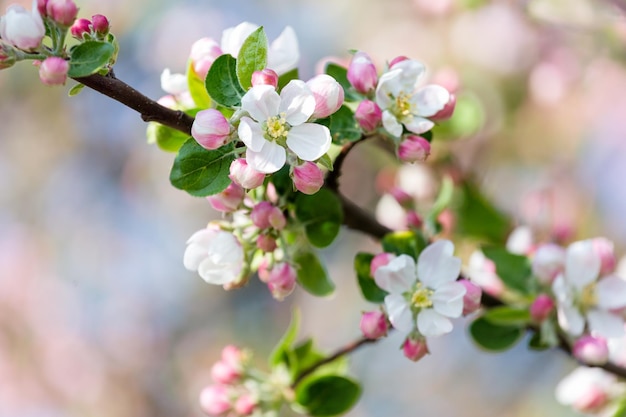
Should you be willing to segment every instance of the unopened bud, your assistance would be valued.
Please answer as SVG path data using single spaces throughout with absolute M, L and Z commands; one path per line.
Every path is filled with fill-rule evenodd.
M 277 243 L 275 238 L 269 235 L 265 234 L 262 234 L 257 237 L 256 244 L 258 248 L 267 253 L 269 252 L 273 252 L 277 247 Z
M 293 292 L 296 284 L 297 274 L 295 269 L 289 263 L 277 263 L 269 274 L 267 284 L 270 291 L 273 297 L 278 300 L 281 301 L 287 296 Z
M 108 34 L 110 29 L 110 25 L 109 20 L 105 16 L 100 14 L 92 15 L 92 26 L 95 33 L 102 36 Z
M 48 0 L 37 0 L 37 9 L 39 13 L 42 17 L 46 17 L 47 15 L 47 6 Z
M 370 274 L 373 278 L 377 270 L 382 266 L 389 264 L 396 256 L 396 254 L 383 252 L 375 255 L 370 264 Z
M 254 225 L 262 229 L 274 228 L 280 231 L 286 224 L 286 220 L 284 215 L 279 208 L 266 201 L 262 201 L 255 206 L 250 213 L 250 217 Z
M 348 80 L 355 90 L 362 94 L 368 94 L 375 90 L 378 81 L 378 77 L 376 68 L 369 55 L 363 52 L 357 52 L 353 57 L 347 71 L 347 76 Z
M 457 281 L 464 286 L 466 290 L 465 294 L 463 298 L 463 316 L 468 315 L 480 309 L 481 305 L 482 290 L 479 286 L 469 280 L 464 279 Z
M 398 150 L 398 156 L 401 161 L 410 163 L 415 162 L 422 162 L 426 160 L 430 153 L 431 149 L 430 143 L 424 137 L 413 135 L 407 135 L 400 144 Z
M 59 57 L 48 57 L 39 65 L 39 77 L 42 82 L 47 85 L 64 85 L 67 79 L 67 75 L 69 70 L 69 62 Z
M 225 145 L 230 135 L 231 127 L 228 121 L 222 113 L 214 109 L 208 109 L 198 112 L 192 125 L 191 133 L 195 140 L 203 147 L 209 150 L 213 150 Z
M 369 312 L 363 312 L 360 322 L 360 329 L 364 336 L 369 339 L 377 339 L 387 335 L 388 326 L 388 322 L 385 314 L 380 311 L 373 311 Z
M 451 118 L 454 112 L 456 104 L 456 97 L 454 94 L 450 94 L 450 97 L 448 101 L 441 110 L 440 110 L 434 115 L 428 118 L 434 121 L 443 121 L 447 120 Z
M 407 225 L 411 228 L 420 229 L 423 225 L 423 220 L 421 216 L 415 211 L 413 210 L 409 210 L 406 214 L 406 221 Z
M 390 69 L 394 67 L 393 66 L 403 61 L 409 60 L 409 58 L 405 56 L 397 56 L 389 62 L 389 67 Z
M 548 243 L 540 246 L 535 250 L 532 262 L 532 271 L 540 283 L 546 285 L 551 284 L 558 275 L 563 271 L 565 263 L 565 249 L 556 244 Z
M 274 70 L 267 68 L 266 69 L 254 71 L 252 75 L 251 82 L 252 86 L 263 85 L 272 85 L 275 89 L 278 85 L 278 80 L 279 76 Z
M 83 40 L 91 34 L 91 27 L 92 23 L 88 19 L 80 18 L 76 19 L 70 29 L 70 32 L 73 37 L 79 40 Z
M 228 213 L 238 210 L 243 202 L 245 192 L 242 187 L 235 183 L 231 183 L 225 190 L 220 193 L 207 197 L 207 199 L 214 209 L 221 212 Z
M 306 161 L 299 165 L 293 167 L 292 175 L 292 179 L 296 189 L 305 194 L 309 194 L 309 195 L 317 193 L 324 184 L 324 175 L 320 168 L 313 162 Z
M 429 351 L 427 346 L 426 341 L 423 337 L 415 338 L 409 336 L 405 341 L 402 348 L 403 350 L 404 356 L 413 361 L 416 362 L 425 356 Z
M 13 4 L 8 7 L 5 15 L 0 20 L 0 37 L 4 41 L 22 50 L 32 50 L 39 47 L 45 34 L 45 29 L 42 17 L 37 9 L 29 11 L 22 6 Z
M 262 185 L 265 178 L 265 174 L 255 170 L 248 165 L 245 158 L 238 158 L 231 163 L 230 168 L 230 179 L 242 186 L 244 189 L 253 189 Z
M 314 112 L 312 116 L 314 118 L 320 119 L 325 118 L 336 112 L 342 105 L 344 100 L 344 91 L 342 86 L 332 77 L 326 74 L 320 74 L 305 83 L 313 95 L 316 103 Z
M 572 348 L 572 353 L 575 358 L 589 365 L 602 365 L 608 361 L 609 353 L 608 345 L 606 339 L 589 335 L 584 335 L 575 342 Z
M 601 266 L 600 275 L 606 275 L 610 274 L 615 271 L 615 268 L 617 263 L 614 250 L 614 244 L 609 240 L 602 237 L 592 239 L 592 244 L 593 250 L 601 260 Z
M 223 361 L 217 361 L 211 369 L 211 375 L 214 381 L 220 384 L 233 384 L 239 381 L 241 374 L 239 370 L 227 363 Z
M 76 18 L 78 13 L 78 9 L 74 1 L 70 0 L 48 0 L 46 7 L 47 14 L 57 23 L 63 26 L 69 27 L 73 24 Z
M 192 45 L 190 54 L 190 58 L 194 72 L 203 80 L 205 79 L 207 74 L 215 59 L 224 54 L 219 45 L 213 38 L 201 38 Z
M 554 308 L 555 304 L 552 298 L 546 294 L 539 294 L 535 299 L 531 305 L 529 309 L 530 315 L 534 322 L 541 322 L 548 318 Z
M 365 132 L 369 132 L 373 131 L 380 126 L 382 119 L 382 111 L 379 106 L 375 102 L 368 100 L 362 100 L 359 104 L 355 112 L 355 118 L 361 127 Z
M 257 402 L 255 400 L 250 394 L 244 393 L 237 399 L 234 406 L 234 410 L 238 415 L 243 416 L 247 416 L 252 414 L 255 410 L 257 406 Z
M 206 387 L 201 391 L 199 400 L 201 409 L 208 415 L 218 417 L 223 415 L 231 409 L 229 398 L 228 387 L 221 385 L 211 385 Z

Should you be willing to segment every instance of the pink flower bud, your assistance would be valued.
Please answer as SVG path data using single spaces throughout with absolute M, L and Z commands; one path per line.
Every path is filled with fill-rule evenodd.
M 244 188 L 235 183 L 231 183 L 225 190 L 218 194 L 207 197 L 207 199 L 213 208 L 218 211 L 227 213 L 236 211 L 242 205 L 245 194 Z
M 539 294 L 535 299 L 531 305 L 529 309 L 531 317 L 535 322 L 541 322 L 548 318 L 554 308 L 555 304 L 552 298 L 546 294 Z
M 398 156 L 401 161 L 410 163 L 415 162 L 422 162 L 426 160 L 430 153 L 431 149 L 430 143 L 422 137 L 414 135 L 408 135 L 400 144 L 398 150 Z
M 469 280 L 464 279 L 457 281 L 464 286 L 466 290 L 465 294 L 463 298 L 463 316 L 468 315 L 480 309 L 481 305 L 482 290 L 479 286 Z
M 236 400 L 234 408 L 235 412 L 239 415 L 244 416 L 251 415 L 255 410 L 257 403 L 251 395 L 247 393 L 244 393 Z
M 601 260 L 601 266 L 600 275 L 606 275 L 610 274 L 615 271 L 616 263 L 616 259 L 614 249 L 614 244 L 609 240 L 602 237 L 592 239 L 592 246 L 594 251 Z
M 401 188 L 394 185 L 389 191 L 389 193 L 399 204 L 405 208 L 413 204 L 413 197 Z
M 209 150 L 214 150 L 226 144 L 230 134 L 231 127 L 228 121 L 220 111 L 213 109 L 209 109 L 198 112 L 192 125 L 192 129 L 191 133 L 194 138 L 200 145 Z
M 395 65 L 403 61 L 409 60 L 409 58 L 405 56 L 397 56 L 390 61 L 389 66 L 390 69 Z
M 258 268 L 257 273 L 259 278 L 261 282 L 267 283 L 269 279 L 270 275 L 271 267 L 271 262 L 267 257 L 263 257 L 261 261 Z
M 91 27 L 92 23 L 88 19 L 80 18 L 81 19 L 76 19 L 70 29 L 70 32 L 73 37 L 79 40 L 84 40 L 86 36 L 91 35 Z
M 599 387 L 591 386 L 572 404 L 573 408 L 585 414 L 595 414 L 605 407 L 609 401 L 609 395 Z
M 423 220 L 421 216 L 415 211 L 413 210 L 409 210 L 406 214 L 406 220 L 407 224 L 409 227 L 418 229 L 422 227 L 423 225 Z
M 47 6 L 48 0 L 37 0 L 37 9 L 39 13 L 42 17 L 46 17 L 47 15 Z
M 388 325 L 387 319 L 384 313 L 380 311 L 374 311 L 370 312 L 363 312 L 360 323 L 360 329 L 365 337 L 369 339 L 377 339 L 387 335 Z
M 565 263 L 565 249 L 555 244 L 549 243 L 540 246 L 536 249 L 532 261 L 532 269 L 533 273 L 541 284 L 548 285 L 563 271 Z
M 357 52 L 353 57 L 347 71 L 347 77 L 350 83 L 355 89 L 357 91 L 362 94 L 369 94 L 375 89 L 378 81 L 378 77 L 376 68 L 369 55 L 363 52 Z
M 227 384 L 225 385 L 233 384 L 239 381 L 241 374 L 238 369 L 235 368 L 227 363 L 223 361 L 217 361 L 213 366 L 211 370 L 211 375 L 214 381 L 220 384 Z
M 368 100 L 364 100 L 359 103 L 354 116 L 360 126 L 365 132 L 369 132 L 373 131 L 380 126 L 382 119 L 382 112 L 379 106 L 375 102 Z
M 35 49 L 39 47 L 45 34 L 45 29 L 43 20 L 37 9 L 30 11 L 19 5 L 12 4 L 8 7 L 5 15 L 0 20 L 0 36 L 2 40 L 20 49 L 27 50 Z
M 447 120 L 451 118 L 454 112 L 456 104 L 456 97 L 454 94 L 450 94 L 449 100 L 439 112 L 429 118 L 434 121 L 443 121 Z
M 396 254 L 383 252 L 375 255 L 370 264 L 370 274 L 373 278 L 376 272 L 379 267 L 387 265 L 392 260 L 396 257 Z
M 230 170 L 230 179 L 242 186 L 244 189 L 253 189 L 262 185 L 265 178 L 265 174 L 255 170 L 248 165 L 245 158 L 238 158 L 231 163 Z
M 316 103 L 315 110 L 312 117 L 319 119 L 327 117 L 334 113 L 342 106 L 344 99 L 344 91 L 342 86 L 332 77 L 326 74 L 320 74 L 307 81 L 306 85 L 313 94 Z
M 589 365 L 600 365 L 605 363 L 608 361 L 609 353 L 608 345 L 606 339 L 600 337 L 596 337 L 588 335 L 584 335 L 575 342 L 572 348 L 572 353 L 575 358 Z
M 279 75 L 272 69 L 267 68 L 259 71 L 258 70 L 253 72 L 251 82 L 252 86 L 263 85 L 270 85 L 276 88 L 278 84 Z
M 99 35 L 104 35 L 108 34 L 110 29 L 110 25 L 109 21 L 105 16 L 100 14 L 92 15 L 92 26 L 94 31 Z
M 61 85 L 65 84 L 67 78 L 67 74 L 69 70 L 69 62 L 59 57 L 49 57 L 44 60 L 39 67 L 39 77 L 42 82 L 47 85 Z
M 73 24 L 76 18 L 78 13 L 78 9 L 74 1 L 70 0 L 48 0 L 46 7 L 47 14 L 57 23 L 63 26 L 69 27 Z
M 241 349 L 234 345 L 227 345 L 222 349 L 221 356 L 222 361 L 230 366 L 239 370 L 242 369 L 245 355 Z
M 313 162 L 305 161 L 301 165 L 293 166 L 292 179 L 296 189 L 305 194 L 309 194 L 309 195 L 317 193 L 324 183 L 324 175 L 320 168 Z
M 287 296 L 293 292 L 296 284 L 297 274 L 295 269 L 289 263 L 277 263 L 269 274 L 267 284 L 270 291 L 273 297 L 278 300 L 281 301 Z
M 413 361 L 416 362 L 425 356 L 429 351 L 426 342 L 425 338 L 415 338 L 408 336 L 403 345 L 403 350 L 404 356 Z
M 254 225 L 262 229 L 274 228 L 280 231 L 286 224 L 286 220 L 284 215 L 279 208 L 266 201 L 262 201 L 255 206 L 250 213 L 250 217 Z
M 276 239 L 270 235 L 262 234 L 257 237 L 256 244 L 258 248 L 267 253 L 268 252 L 273 252 L 277 247 Z
M 194 72 L 202 79 L 204 80 L 215 59 L 223 54 L 219 44 L 214 40 L 210 38 L 201 38 L 192 45 L 190 54 L 190 58 Z
M 218 417 L 226 414 L 231 409 L 231 405 L 229 398 L 228 387 L 221 385 L 211 385 L 206 387 L 201 391 L 199 400 L 201 409 L 208 415 Z

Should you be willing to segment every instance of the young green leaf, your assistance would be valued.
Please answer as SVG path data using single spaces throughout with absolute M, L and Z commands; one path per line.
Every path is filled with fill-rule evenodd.
M 496 267 L 496 272 L 508 288 L 521 292 L 523 294 L 528 294 L 530 290 L 530 279 L 532 271 L 529 259 L 526 256 L 514 254 L 507 251 L 505 247 L 482 247 L 483 254 L 489 259 L 493 261 Z
M 470 327 L 470 334 L 477 345 L 489 351 L 503 351 L 512 347 L 520 340 L 524 333 L 524 328 L 519 326 L 510 326 L 512 325 L 503 326 L 497 325 L 492 323 L 483 317 L 480 317 L 473 322 Z
M 297 218 L 305 227 L 306 234 L 311 244 L 317 247 L 325 247 L 331 244 L 339 232 L 343 219 L 343 212 L 341 203 L 337 197 L 332 191 L 323 188 L 314 195 L 308 195 L 299 193 L 295 200 L 295 213 Z
M 314 295 L 319 296 L 325 296 L 334 293 L 335 286 L 328 276 L 327 272 L 317 256 L 312 251 L 300 251 L 293 256 L 293 260 L 297 267 L 297 281 L 305 290 Z
M 289 357 L 294 355 L 291 348 L 298 334 L 300 323 L 300 311 L 294 308 L 290 324 L 286 331 L 272 352 L 269 359 L 269 363 L 272 368 L 280 364 L 284 364 L 289 367 L 290 362 Z
M 211 100 L 207 92 L 205 84 L 205 80 L 202 80 L 195 72 L 191 61 L 190 59 L 187 69 L 187 82 L 190 94 L 195 103 L 197 107 L 202 109 L 206 109 L 211 107 Z
M 237 62 L 231 55 L 226 54 L 218 57 L 213 63 L 207 75 L 205 82 L 206 89 L 211 99 L 225 107 L 231 108 L 240 105 L 241 99 L 245 93 L 238 80 L 236 68 Z
M 417 260 L 419 255 L 423 249 L 427 246 L 427 242 L 425 238 L 421 233 L 413 231 L 400 231 L 386 234 L 381 243 L 384 251 L 398 255 L 402 254 L 406 254 Z
M 240 84 L 246 91 L 251 85 L 251 78 L 254 71 L 263 70 L 267 64 L 268 41 L 265 33 L 263 27 L 260 27 L 248 36 L 241 47 L 237 58 L 236 67 L 236 73 Z
M 345 377 L 336 375 L 328 375 L 317 378 L 308 378 L 296 387 L 296 402 L 305 409 L 313 417 L 333 416 L 345 413 L 356 403 L 361 394 L 361 387 L 357 382 Z
M 179 131 L 155 122 L 149 122 L 147 129 L 147 133 L 148 143 L 156 143 L 159 147 L 161 149 L 168 152 L 177 152 L 189 138 L 189 136 Z
M 460 189 L 462 200 L 456 211 L 457 223 L 456 230 L 459 235 L 464 236 L 471 236 L 480 238 L 492 243 L 504 243 L 511 228 L 510 220 L 497 209 L 485 198 L 476 185 L 468 182 L 461 185 Z
M 330 116 L 330 128 L 333 143 L 340 144 L 347 142 L 353 142 L 359 140 L 362 135 L 361 129 L 354 117 L 354 113 L 345 105 L 340 107 L 337 111 Z
M 378 287 L 375 282 L 373 277 L 371 276 L 370 269 L 371 262 L 374 257 L 374 255 L 367 253 L 360 252 L 355 256 L 354 265 L 356 273 L 359 287 L 364 298 L 368 301 L 378 304 L 383 303 L 387 292 Z
M 483 318 L 490 322 L 491 324 L 502 325 L 523 326 L 531 321 L 530 313 L 528 308 L 515 308 L 508 306 L 498 306 L 500 307 L 495 307 L 488 310 L 483 314 Z
M 74 78 L 86 77 L 97 72 L 102 67 L 109 63 L 115 52 L 114 46 L 106 42 L 92 41 L 88 41 L 74 47 L 71 51 L 70 68 L 69 66 L 68 76 Z
M 294 69 L 289 71 L 279 76 L 278 83 L 278 89 L 280 90 L 292 80 L 297 79 L 299 79 L 299 72 L 297 68 Z

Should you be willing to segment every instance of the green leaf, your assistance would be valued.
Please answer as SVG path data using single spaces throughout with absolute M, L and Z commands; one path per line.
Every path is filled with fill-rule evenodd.
M 354 266 L 357 276 L 359 287 L 364 298 L 368 301 L 378 304 L 383 303 L 387 292 L 378 287 L 375 282 L 373 277 L 370 272 L 370 268 L 371 262 L 374 257 L 374 255 L 367 253 L 359 252 L 355 257 Z
M 438 196 L 429 213 L 428 217 L 434 220 L 451 204 L 454 193 L 454 182 L 450 176 L 445 176 L 442 181 Z
M 293 256 L 293 260 L 297 266 L 297 281 L 305 290 L 314 295 L 319 296 L 324 296 L 332 294 L 335 288 L 334 284 L 329 278 L 327 272 L 317 256 L 313 252 L 307 251 L 305 252 L 298 252 Z
M 236 67 L 236 72 L 240 85 L 246 90 L 251 87 L 251 78 L 254 71 L 262 70 L 266 67 L 267 61 L 268 41 L 266 35 L 262 26 L 248 36 L 241 47 L 237 58 Z
M 211 100 L 208 93 L 206 89 L 205 80 L 201 79 L 196 73 L 193 68 L 192 63 L 190 59 L 187 69 L 187 82 L 190 94 L 195 103 L 198 108 L 206 109 L 211 107 Z
M 350 83 L 347 78 L 347 69 L 334 63 L 330 63 L 326 65 L 325 73 L 333 77 L 344 89 L 344 98 L 346 102 L 357 101 L 362 100 L 362 98 L 352 87 Z
M 300 193 L 296 196 L 295 203 L 295 213 L 298 220 L 303 223 L 307 237 L 312 245 L 322 248 L 331 244 L 339 232 L 343 219 L 343 212 L 341 203 L 335 194 L 327 189 L 323 188 L 315 194 L 309 195 Z
M 333 162 L 330 156 L 329 157 L 328 152 L 318 159 L 318 163 L 330 171 L 333 171 Z
M 474 184 L 467 182 L 461 185 L 462 202 L 457 210 L 457 223 L 456 230 L 459 235 L 471 236 L 481 238 L 492 243 L 504 243 L 511 228 L 510 220 L 498 210 L 485 198 Z
M 358 123 L 354 117 L 354 113 L 347 106 L 343 105 L 334 113 L 330 117 L 330 129 L 333 142 L 339 144 L 357 141 L 362 137 L 362 132 Z
M 279 196 L 289 198 L 294 192 L 294 188 L 292 180 L 289 174 L 289 167 L 286 163 L 280 170 L 275 173 L 271 175 L 270 180 L 274 185 Z
M 75 78 L 85 77 L 95 73 L 102 67 L 108 64 L 115 52 L 114 46 L 109 43 L 94 41 L 88 41 L 74 47 L 71 51 L 70 67 L 67 76 Z
M 292 315 L 291 321 L 289 326 L 278 343 L 275 347 L 270 356 L 269 361 L 270 367 L 274 367 L 280 364 L 285 364 L 288 368 L 290 364 L 289 354 L 293 354 L 291 348 L 295 340 L 299 330 L 300 322 L 300 311 L 294 308 Z
M 212 100 L 226 107 L 231 108 L 240 105 L 241 99 L 245 93 L 238 80 L 236 68 L 236 59 L 230 55 L 226 54 L 218 57 L 213 63 L 207 75 L 205 82 L 206 89 Z
M 526 324 L 531 320 L 529 309 L 523 309 L 506 306 L 498 306 L 500 307 L 495 307 L 488 310 L 483 314 L 483 318 L 490 322 L 491 324 L 500 325 L 505 325 L 522 326 Z
M 176 188 L 187 191 L 190 194 L 196 196 L 209 196 L 223 191 L 232 182 L 228 176 L 230 165 L 235 158 L 234 145 L 231 143 L 218 149 L 209 151 L 202 147 L 191 137 L 184 143 L 176 157 L 170 175 L 170 181 Z
M 307 379 L 296 387 L 296 402 L 306 409 L 307 413 L 314 417 L 323 416 L 333 416 L 345 413 L 356 403 L 361 394 L 361 388 L 358 383 L 345 377 L 334 375 L 320 376 L 322 377 Z
M 151 122 L 148 124 L 147 131 L 148 143 L 156 143 L 159 147 L 161 149 L 168 152 L 177 152 L 189 138 L 187 134 L 155 122 Z
M 503 351 L 508 349 L 515 345 L 524 334 L 524 328 L 519 326 L 504 326 L 496 325 L 490 322 L 481 316 L 472 323 L 469 330 L 472 337 L 477 345 L 489 351 Z
M 420 253 L 429 244 L 421 233 L 414 231 L 399 231 L 390 233 L 384 236 L 381 243 L 384 251 L 386 252 L 393 253 L 397 255 L 406 254 L 417 260 Z
M 626 417 L 626 398 L 622 398 L 617 404 L 617 406 L 613 412 L 611 416 L 612 417 Z
M 278 89 L 280 90 L 292 80 L 297 79 L 299 79 L 299 73 L 297 68 L 294 69 L 289 71 L 279 76 L 278 83 Z
M 68 96 L 72 97 L 77 95 L 82 91 L 85 86 L 84 84 L 80 84 L 80 83 L 75 85 L 69 90 L 68 95 Z
M 532 272 L 530 261 L 526 256 L 509 253 L 505 248 L 499 247 L 483 247 L 482 250 L 485 256 L 494 262 L 496 267 L 496 272 L 508 288 L 521 292 L 523 294 L 528 294 L 530 291 L 530 279 Z

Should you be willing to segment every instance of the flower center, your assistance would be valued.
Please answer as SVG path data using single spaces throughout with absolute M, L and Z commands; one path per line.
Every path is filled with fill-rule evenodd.
M 271 117 L 266 120 L 265 125 L 266 138 L 269 140 L 273 140 L 275 141 L 286 138 L 289 127 L 286 120 L 285 114 L 281 112 L 281 114 Z
M 412 105 L 410 101 L 411 96 L 403 92 L 395 98 L 395 102 L 393 106 L 392 111 L 397 118 L 404 118 L 410 116 L 412 113 Z
M 411 297 L 411 305 L 417 308 L 427 308 L 432 307 L 433 303 L 430 298 L 434 293 L 434 291 L 427 288 L 423 288 L 421 283 L 417 283 L 417 288 Z
M 579 302 L 583 310 L 586 310 L 594 307 L 597 305 L 598 299 L 595 290 L 595 283 L 591 283 L 582 289 L 580 295 Z

